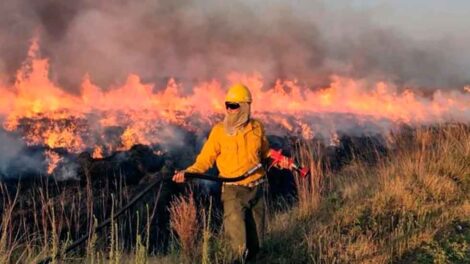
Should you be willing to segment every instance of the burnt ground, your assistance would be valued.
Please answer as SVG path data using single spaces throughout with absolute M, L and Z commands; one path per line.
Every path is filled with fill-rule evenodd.
M 159 177 L 173 174 L 174 170 L 184 168 L 194 160 L 197 151 L 194 137 L 188 136 L 187 143 L 164 154 L 159 154 L 160 146 L 135 145 L 129 151 L 117 152 L 105 158 L 95 159 L 86 151 L 75 156 L 63 149 L 54 150 L 62 155 L 65 161 L 56 168 L 52 175 L 45 175 L 27 167 L 21 167 L 21 160 L 12 163 L 8 170 L 1 175 L 3 180 L 0 199 L 1 215 L 7 214 L 8 205 L 18 194 L 11 223 L 12 237 L 18 236 L 22 241 L 33 242 L 50 235 L 52 215 L 59 221 L 56 228 L 63 240 L 68 236 L 74 239 L 87 232 L 94 216 L 99 223 L 110 216 L 114 202 L 114 211 L 126 204 L 133 196 Z M 211 198 L 214 229 L 219 229 L 221 222 L 220 184 L 201 180 L 194 180 L 187 184 L 176 184 L 170 181 L 165 181 L 145 197 L 119 220 L 124 244 L 130 248 L 135 242 L 137 214 L 142 227 L 148 218 L 151 222 L 150 246 L 151 250 L 166 251 L 170 235 L 168 209 L 172 200 L 177 196 L 192 190 L 200 207 L 207 207 Z M 312 154 L 315 159 L 321 160 L 321 166 L 332 171 L 338 170 L 355 159 L 360 159 L 366 162 L 375 163 L 378 157 L 387 154 L 384 139 L 377 135 L 373 136 L 352 137 L 344 135 L 340 137 L 338 144 L 333 146 L 323 144 L 320 140 L 307 143 L 316 146 L 316 151 Z M 268 173 L 269 186 L 268 197 L 272 210 L 278 210 L 277 204 L 294 204 L 296 200 L 295 176 L 289 171 L 272 168 Z M 271 147 L 282 150 L 285 155 L 294 155 L 298 147 L 306 143 L 294 138 L 269 136 Z M 26 155 L 41 156 L 47 148 L 36 146 L 23 149 Z M 55 178 L 54 174 L 69 171 L 75 177 Z M 217 175 L 217 170 L 213 169 L 208 172 Z

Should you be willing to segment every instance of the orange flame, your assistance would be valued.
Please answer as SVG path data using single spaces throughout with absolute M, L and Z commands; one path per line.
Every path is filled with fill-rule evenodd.
M 50 150 L 46 150 L 45 153 L 46 157 L 46 161 L 48 162 L 47 172 L 48 174 L 52 174 L 52 173 L 62 159 L 59 154 L 55 152 Z
M 95 147 L 92 154 L 92 158 L 96 159 L 103 158 L 103 150 L 101 146 L 95 146 Z
M 223 102 L 225 93 L 224 85 L 220 81 L 214 80 L 199 83 L 193 87 L 191 94 L 183 94 L 182 85 L 171 78 L 164 89 L 156 89 L 153 84 L 143 83 L 138 75 L 130 74 L 123 85 L 106 91 L 96 85 L 85 75 L 81 87 L 81 95 L 73 95 L 66 92 L 49 79 L 49 61 L 38 54 L 39 46 L 37 41 L 33 41 L 26 61 L 18 71 L 14 85 L 0 85 L 0 115 L 3 120 L 3 128 L 9 131 L 22 130 L 22 134 L 27 144 L 48 146 L 52 148 L 65 148 L 72 152 L 79 152 L 89 148 L 93 149 L 93 157 L 103 157 L 106 151 L 126 150 L 136 143 L 153 144 L 161 142 L 160 128 L 166 124 L 174 124 L 190 130 L 196 130 L 200 124 L 213 124 L 215 115 L 220 117 L 224 112 Z M 261 75 L 257 73 L 250 74 L 232 73 L 226 77 L 230 83 L 241 82 L 250 87 L 254 100 L 252 107 L 253 115 L 274 127 L 278 126 L 292 133 L 297 133 L 307 139 L 313 138 L 319 130 L 305 116 L 335 113 L 357 116 L 358 123 L 362 120 L 386 120 L 411 124 L 451 120 L 470 122 L 470 90 L 467 85 L 462 92 L 452 91 L 437 91 L 430 97 L 424 97 L 409 89 L 401 89 L 393 84 L 381 82 L 370 85 L 367 80 L 356 80 L 340 76 L 331 76 L 331 84 L 316 90 L 302 85 L 295 80 L 279 80 L 268 90 Z M 111 144 L 104 135 L 104 131 L 113 127 L 121 127 L 120 142 Z M 336 131 L 329 131 L 334 137 L 331 142 L 337 143 Z M 26 119 L 29 125 L 23 128 Z M 338 125 L 331 121 L 331 127 Z

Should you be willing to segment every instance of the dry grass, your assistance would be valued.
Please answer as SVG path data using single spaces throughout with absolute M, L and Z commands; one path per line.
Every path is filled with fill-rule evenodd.
M 312 213 L 312 222 L 306 237 L 308 248 L 317 263 L 351 262 L 362 263 L 388 263 L 399 260 L 404 253 L 412 251 L 424 243 L 433 240 L 437 231 L 459 220 L 468 221 L 470 214 L 461 214 L 468 201 L 468 182 L 470 175 L 470 134 L 467 127 L 461 126 L 436 128 L 416 130 L 406 145 L 397 145 L 388 157 L 381 160 L 378 166 L 368 167 L 363 164 L 351 164 L 352 168 L 343 170 L 339 175 L 335 175 L 335 187 L 332 195 L 327 195 L 332 201 L 325 201 L 325 207 Z M 395 142 L 404 143 L 404 139 L 397 138 Z
M 123 251 L 125 243 L 132 245 L 141 262 L 145 263 L 149 244 L 148 240 L 150 236 L 149 223 L 154 214 L 155 208 L 139 213 L 131 212 L 130 217 L 122 217 L 113 223 L 110 228 L 99 234 L 94 234 L 89 238 L 84 251 L 79 251 L 80 256 L 75 253 L 67 255 L 63 254 L 64 249 L 75 239 L 81 236 L 111 215 L 114 208 L 120 207 L 129 200 L 129 195 L 121 189 L 116 194 L 116 198 L 111 199 L 112 191 L 106 190 L 98 194 L 91 193 L 91 188 L 83 188 L 78 184 L 62 187 L 52 182 L 38 182 L 34 187 L 28 188 L 20 186 L 8 186 L 4 184 L 0 185 L 2 217 L 0 224 L 0 263 L 35 263 L 47 256 L 60 256 L 61 261 L 69 263 L 83 263 L 86 258 L 86 263 L 122 263 L 123 255 L 128 253 Z M 146 219 L 139 222 L 135 230 L 145 230 L 138 243 L 137 236 L 129 237 L 127 232 L 139 233 L 128 227 L 133 223 L 136 223 L 136 219 Z M 53 258 L 52 263 L 61 263 L 59 259 Z M 142 252 L 146 254 L 142 259 Z M 12 193 L 15 197 L 9 197 Z
M 387 155 L 381 157 L 373 164 L 356 158 L 338 172 L 333 172 L 323 165 L 321 146 L 303 142 L 295 144 L 297 159 L 304 165 L 309 166 L 312 172 L 311 177 L 304 179 L 297 178 L 298 202 L 287 210 L 272 214 L 268 224 L 268 234 L 258 263 L 464 263 L 470 261 L 470 130 L 466 125 L 445 125 L 438 127 L 410 130 L 392 135 Z M 43 185 L 34 190 L 40 199 L 30 201 L 34 214 L 25 216 L 14 210 L 26 207 L 19 197 L 10 197 L 1 185 L 3 197 L 3 214 L 1 218 L 0 263 L 31 263 L 48 254 L 61 251 L 71 234 L 81 234 L 110 215 L 112 203 L 117 209 L 129 199 L 128 194 L 120 189 L 113 204 L 109 193 L 92 194 L 90 188 L 71 197 L 51 195 L 55 191 Z M 225 250 L 223 237 L 210 227 L 209 212 L 197 212 L 195 200 L 190 195 L 173 201 L 170 211 L 172 228 L 178 238 L 174 241 L 180 246 L 165 256 L 149 256 L 148 251 L 151 219 L 155 212 L 148 209 L 136 215 L 132 212 L 113 224 L 112 228 L 102 234 L 110 234 L 109 239 L 99 234 L 90 238 L 84 254 L 79 252 L 65 257 L 66 263 L 83 262 L 85 256 L 88 263 L 230 263 L 230 254 Z M 122 250 L 125 243 L 132 245 L 132 250 Z
M 178 237 L 181 248 L 181 252 L 184 258 L 187 263 L 192 263 L 194 258 L 198 253 L 198 232 L 200 228 L 198 221 L 197 211 L 195 202 L 191 191 L 186 197 L 180 197 L 176 199 L 171 203 L 170 212 L 170 217 L 171 221 L 170 224 L 172 228 L 176 233 Z

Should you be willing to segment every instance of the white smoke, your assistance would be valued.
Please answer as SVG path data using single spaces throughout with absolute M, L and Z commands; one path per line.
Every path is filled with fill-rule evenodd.
M 25 146 L 22 140 L 0 129 L 0 174 L 3 178 L 6 174 L 7 177 L 15 177 L 22 174 L 32 172 L 36 173 L 40 173 L 44 172 L 44 168 L 43 159 L 38 153 L 25 154 L 23 151 L 25 150 Z

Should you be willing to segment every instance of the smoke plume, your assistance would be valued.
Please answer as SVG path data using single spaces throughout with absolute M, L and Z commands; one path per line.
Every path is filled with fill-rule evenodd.
M 430 42 L 422 42 L 393 28 L 385 28 L 374 24 L 369 18 L 369 14 L 348 8 L 332 8 L 319 1 L 280 1 L 276 0 L 258 1 L 239 0 L 233 1 L 199 0 L 193 1 L 185 0 L 165 1 L 151 0 L 133 1 L 117 0 L 111 1 L 93 0 L 62 1 L 54 0 L 5 0 L 0 3 L 0 78 L 13 81 L 16 71 L 24 59 L 31 37 L 39 35 L 42 55 L 51 59 L 51 79 L 72 92 L 78 92 L 79 85 L 85 75 L 89 74 L 93 82 L 103 87 L 111 87 L 122 82 L 129 73 L 136 73 L 146 82 L 165 83 L 169 77 L 175 77 L 188 83 L 215 78 L 223 80 L 228 72 L 260 72 L 266 80 L 295 78 L 312 86 L 319 86 L 327 82 L 330 74 L 390 81 L 403 86 L 434 88 L 461 87 L 470 81 L 462 65 L 469 65 L 455 48 L 463 44 L 444 40 Z
M 0 129 L 0 178 L 6 178 L 17 177 L 17 175 L 24 175 L 30 173 L 43 173 L 45 165 L 43 159 L 42 154 L 33 150 L 29 150 L 25 149 L 25 144 L 21 140 L 13 135 L 7 133 L 2 129 Z

